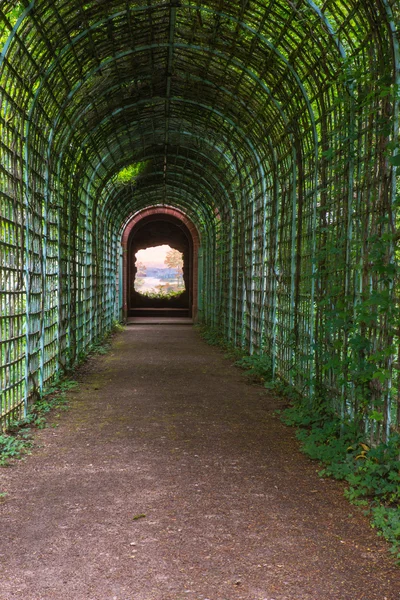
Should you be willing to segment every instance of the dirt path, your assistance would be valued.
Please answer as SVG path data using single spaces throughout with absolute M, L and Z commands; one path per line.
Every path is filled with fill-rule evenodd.
M 261 388 L 247 384 L 245 376 L 217 351 L 203 343 L 190 326 L 131 326 L 115 339 L 111 355 L 92 359 L 80 376 L 80 389 L 70 394 L 72 408 L 60 417 L 58 428 L 48 428 L 37 435 L 38 446 L 25 462 L 0 471 L 0 491 L 9 493 L 0 507 L 0 600 L 40 600 L 394 600 L 400 599 L 400 571 L 389 559 L 386 545 L 371 531 L 365 518 L 346 502 L 339 483 L 318 479 L 316 465 L 298 452 L 293 431 L 283 426 L 273 413 L 277 405 Z

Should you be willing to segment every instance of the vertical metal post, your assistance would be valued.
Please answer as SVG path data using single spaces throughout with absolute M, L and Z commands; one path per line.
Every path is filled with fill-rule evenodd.
M 43 212 L 42 217 L 43 228 L 42 235 L 42 246 L 41 275 L 42 279 L 41 286 L 42 291 L 41 296 L 40 334 L 40 356 L 39 379 L 39 389 L 42 394 L 43 390 L 45 377 L 44 371 L 45 365 L 45 344 L 46 322 L 46 309 L 47 287 L 47 251 L 48 229 L 48 205 L 49 183 L 49 166 L 50 156 L 47 155 L 45 170 L 45 192 L 42 207 Z
M 31 284 L 30 279 L 30 254 L 29 250 L 30 244 L 30 226 L 29 219 L 30 215 L 29 196 L 29 152 L 28 145 L 30 124 L 27 121 L 25 133 L 24 161 L 25 165 L 24 179 L 25 187 L 24 193 L 25 225 L 25 230 L 24 269 L 25 291 L 25 379 L 24 402 L 24 416 L 26 416 L 28 409 L 28 405 L 30 390 L 30 288 Z
M 124 284 L 123 263 L 123 251 L 121 246 L 119 256 L 119 312 L 119 320 L 122 321 L 123 319 L 123 288 Z
M 289 357 L 289 383 L 293 386 L 293 376 L 294 346 L 293 342 L 295 315 L 295 292 L 296 270 L 296 234 L 297 212 L 297 176 L 296 163 L 297 155 L 295 147 L 293 145 L 293 158 L 292 187 L 292 209 L 291 232 L 291 273 L 290 296 L 289 338 L 290 347 L 288 355 Z
M 203 302 L 204 294 L 204 261 L 203 250 L 202 246 L 199 246 L 198 253 L 198 319 L 200 323 L 204 322 L 204 316 L 203 312 L 204 308 L 204 300 Z
M 279 267 L 278 262 L 279 236 L 279 185 L 278 174 L 276 169 L 274 180 L 274 198 L 275 206 L 274 233 L 275 231 L 274 240 L 273 257 L 271 261 L 272 267 L 269 276 L 271 277 L 272 299 L 272 333 L 271 353 L 272 365 L 272 377 L 274 380 L 276 376 L 277 356 L 277 304 L 278 278 L 280 274 L 278 271 Z
M 393 117 L 393 140 L 398 141 L 400 128 L 400 104 L 398 98 L 398 92 L 400 88 L 400 47 L 398 35 L 398 28 L 395 22 L 393 13 L 388 0 L 382 0 L 388 17 L 393 47 L 395 72 L 394 73 L 394 81 L 396 89 L 394 95 L 393 102 L 394 106 Z M 385 417 L 386 427 L 385 433 L 387 441 L 391 435 L 392 413 L 393 366 L 394 356 L 390 356 L 388 362 L 388 368 L 390 375 L 388 385 L 386 403 L 386 413 Z M 395 205 L 397 197 L 397 182 L 398 168 L 393 165 L 390 194 L 391 212 L 390 218 L 392 226 L 396 227 L 396 210 Z M 394 240 L 391 240 L 390 247 L 390 260 L 395 266 L 398 262 Z M 397 371 L 397 393 L 400 402 L 400 376 Z M 393 295 L 395 287 L 395 283 L 392 279 L 389 284 L 391 296 Z M 398 409 L 396 417 L 400 417 L 400 403 Z M 395 156 L 399 156 L 399 151 L 397 147 L 395 151 Z M 397 427 L 400 428 L 400 423 L 397 421 Z

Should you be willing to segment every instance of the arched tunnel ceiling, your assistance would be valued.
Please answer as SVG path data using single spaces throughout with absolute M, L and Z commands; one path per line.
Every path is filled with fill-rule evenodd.
M 73 181 L 76 195 L 88 194 L 98 213 L 120 226 L 138 205 L 166 203 L 183 207 L 203 222 L 216 213 L 233 216 L 244 192 L 252 195 L 280 170 L 288 169 L 300 151 L 309 164 L 308 177 L 316 177 L 317 161 L 324 149 L 320 147 L 321 130 L 344 117 L 340 106 L 354 95 L 351 71 L 382 73 L 387 79 L 387 59 L 394 53 L 391 20 L 397 4 L 389 0 L 315 0 L 242 0 L 238 1 L 146 0 L 132 2 L 115 0 L 27 0 L 1 3 L 2 83 L 6 91 L 2 108 L 5 121 L 16 111 L 25 116 L 22 120 L 27 148 L 25 158 L 50 188 Z M 141 162 L 146 166 L 129 188 L 119 186 L 115 176 L 125 166 Z M 43 169 L 43 156 L 47 156 L 48 164 Z M 12 76 L 13 84 L 7 88 L 7 80 Z
M 1 409 L 5 419 L 12 419 L 56 373 L 72 366 L 126 311 L 126 257 L 121 241 L 133 220 L 150 208 L 182 214 L 198 234 L 197 320 L 220 331 L 230 344 L 269 356 L 272 374 L 304 395 L 332 398 L 332 409 L 353 418 L 367 397 L 376 409 L 376 372 L 380 378 L 380 400 L 385 408 L 381 429 L 388 440 L 396 404 L 390 390 L 399 388 L 397 375 L 391 380 L 395 358 L 388 353 L 398 329 L 395 275 L 398 237 L 398 203 L 400 54 L 399 49 L 400 0 L 1 0 L 0 7 L 0 213 L 2 233 L 0 263 L 1 318 L 0 323 L 0 382 L 8 384 Z M 368 363 L 371 373 L 355 382 L 352 373 L 362 372 Z M 354 369 L 346 366 L 352 357 Z

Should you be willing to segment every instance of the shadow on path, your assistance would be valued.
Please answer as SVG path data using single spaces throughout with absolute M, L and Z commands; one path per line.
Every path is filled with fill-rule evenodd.
M 285 428 L 274 414 L 278 401 L 268 396 L 262 388 L 248 384 L 242 372 L 231 365 L 218 350 L 206 345 L 190 326 L 143 325 L 130 327 L 115 338 L 110 355 L 91 359 L 79 373 L 80 389 L 70 393 L 71 409 L 60 417 L 58 426 L 37 433 L 37 446 L 24 463 L 0 471 L 0 491 L 8 494 L 0 509 L 0 600 L 385 600 L 400 600 L 400 570 L 392 564 L 385 544 L 370 530 L 367 520 L 342 497 L 342 487 L 336 482 L 318 478 L 318 466 L 299 453 L 292 429 Z

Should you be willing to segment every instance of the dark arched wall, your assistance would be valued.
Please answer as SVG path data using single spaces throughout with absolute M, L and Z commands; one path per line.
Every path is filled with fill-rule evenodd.
M 310 399 L 322 399 L 341 418 L 356 419 L 373 436 L 388 437 L 399 421 L 395 392 L 398 388 L 398 326 L 397 185 L 399 117 L 399 0 L 260 0 L 142 1 L 110 0 L 40 0 L 0 2 L 0 173 L 1 257 L 0 265 L 2 422 L 19 415 L 56 374 L 74 365 L 121 315 L 118 288 L 121 236 L 131 215 L 156 207 L 172 207 L 189 219 L 201 237 L 199 313 L 204 324 L 215 329 L 229 343 L 269 357 L 272 375 Z M 372 418 L 378 406 L 380 422 Z
M 198 259 L 200 240 L 199 235 L 194 225 L 181 211 L 167 207 L 156 207 L 139 212 L 130 220 L 125 228 L 122 238 L 122 247 L 124 260 L 123 275 L 123 313 L 125 318 L 129 317 L 135 308 L 156 306 L 157 307 L 188 308 L 188 315 L 196 321 L 198 316 Z M 159 302 L 147 301 L 133 290 L 136 271 L 134 254 L 140 249 L 167 243 L 184 254 L 184 276 L 186 291 L 177 302 Z
M 190 235 L 183 223 L 166 215 L 163 218 L 161 215 L 142 220 L 131 233 L 130 240 L 128 244 L 128 301 L 129 305 L 128 314 L 138 308 L 173 308 L 188 309 L 188 316 L 191 316 L 192 295 L 193 245 Z M 135 255 L 139 250 L 165 244 L 183 253 L 183 277 L 185 284 L 185 290 L 178 298 L 170 299 L 155 299 L 149 298 L 135 291 L 134 284 L 137 270 Z

